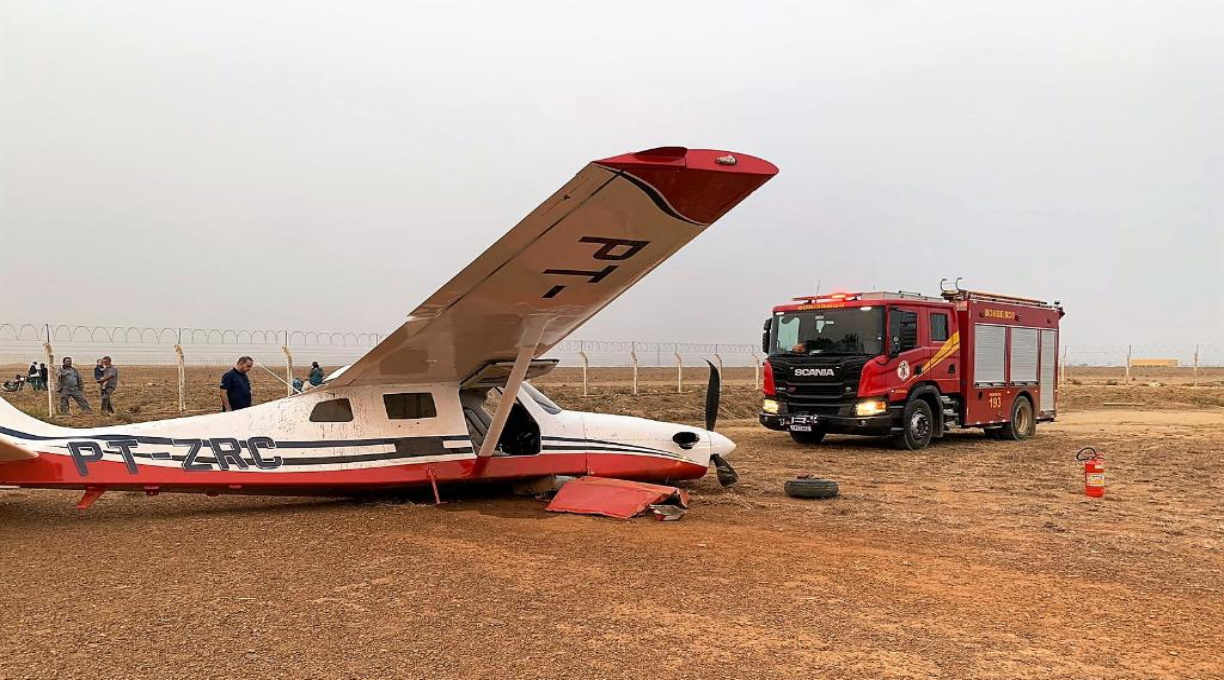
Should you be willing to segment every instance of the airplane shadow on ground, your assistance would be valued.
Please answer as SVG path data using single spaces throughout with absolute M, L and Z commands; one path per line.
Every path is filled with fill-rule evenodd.
M 356 509 L 365 506 L 433 506 L 435 502 L 431 488 L 427 486 L 393 490 L 368 491 L 346 496 L 271 496 L 224 494 L 216 498 L 203 495 L 167 492 L 148 499 L 140 492 L 110 491 L 86 512 L 74 508 L 81 491 L 35 490 L 0 491 L 0 515 L 0 530 L 11 524 L 36 522 L 48 527 L 69 522 L 129 522 L 135 520 L 157 523 L 164 520 L 178 521 L 184 518 L 265 518 L 280 515 L 311 516 Z M 443 502 L 437 509 L 447 512 L 472 512 L 499 517 L 553 516 L 543 511 L 544 504 L 529 497 L 516 496 L 508 484 L 500 483 L 441 485 L 440 492 Z

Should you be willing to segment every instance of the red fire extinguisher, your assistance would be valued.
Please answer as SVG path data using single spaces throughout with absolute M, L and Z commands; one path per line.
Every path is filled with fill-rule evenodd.
M 1106 484 L 1105 478 L 1104 455 L 1089 446 L 1076 453 L 1076 460 L 1084 463 L 1085 496 L 1097 498 L 1104 497 Z

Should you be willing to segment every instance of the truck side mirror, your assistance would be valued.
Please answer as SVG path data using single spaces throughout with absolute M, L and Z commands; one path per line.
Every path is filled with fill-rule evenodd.
M 762 344 L 761 344 L 763 353 L 768 354 L 770 347 L 770 331 L 772 322 L 772 318 L 766 320 L 763 327 L 762 340 Z

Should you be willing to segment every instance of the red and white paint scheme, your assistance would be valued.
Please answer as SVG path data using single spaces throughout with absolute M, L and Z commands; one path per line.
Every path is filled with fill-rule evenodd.
M 735 447 L 729 439 L 706 429 L 621 416 L 563 411 L 527 382 L 556 365 L 541 356 L 777 173 L 773 164 L 741 153 L 668 147 L 594 161 L 425 302 L 386 340 L 315 390 L 243 410 L 170 420 L 87 429 L 62 428 L 31 418 L 0 400 L 0 485 L 84 490 L 83 508 L 108 489 L 218 493 L 338 495 L 432 483 L 528 479 L 559 475 L 592 475 L 646 481 L 697 479 Z

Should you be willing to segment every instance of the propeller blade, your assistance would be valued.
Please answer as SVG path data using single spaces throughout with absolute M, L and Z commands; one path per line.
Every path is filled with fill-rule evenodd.
M 706 430 L 710 431 L 714 431 L 716 425 L 721 395 L 721 378 L 717 369 L 713 363 L 707 360 L 710 370 L 706 396 L 705 412 Z

